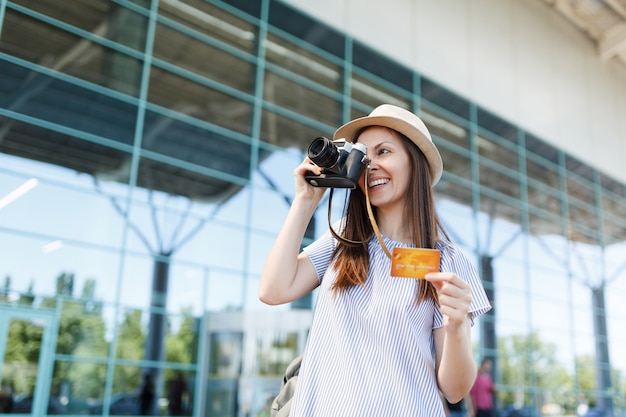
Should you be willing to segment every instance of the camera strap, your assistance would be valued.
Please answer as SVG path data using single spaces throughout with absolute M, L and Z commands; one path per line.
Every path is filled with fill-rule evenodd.
M 383 240 L 376 221 L 372 210 L 370 201 L 369 196 L 368 188 L 370 171 L 370 166 L 368 163 L 366 170 L 365 192 L 366 200 L 366 205 L 368 213 L 369 218 L 375 234 L 378 240 L 380 245 L 388 258 L 392 259 L 392 255 Z
M 372 227 L 381 247 L 387 256 L 391 259 L 392 257 L 391 253 L 387 247 L 383 240 L 372 210 L 369 195 L 367 184 L 369 183 L 370 165 L 368 164 L 366 169 L 365 192 L 367 213 Z M 328 213 L 328 219 L 329 229 L 334 238 L 346 245 L 354 247 L 367 243 L 364 241 L 354 241 L 341 236 L 335 232 L 332 226 L 331 215 L 332 199 L 334 188 L 331 188 L 329 196 Z

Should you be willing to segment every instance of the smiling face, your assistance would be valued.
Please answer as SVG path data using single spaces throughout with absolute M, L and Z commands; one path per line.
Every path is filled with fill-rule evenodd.
M 401 137 L 398 133 L 385 127 L 374 126 L 366 129 L 359 136 L 357 141 L 367 146 L 367 156 L 370 160 L 370 175 L 368 187 L 368 191 L 371 204 L 376 207 L 379 213 L 394 212 L 401 214 L 405 204 L 409 182 L 411 166 L 409 154 Z M 358 184 L 365 193 L 365 174 L 363 174 Z

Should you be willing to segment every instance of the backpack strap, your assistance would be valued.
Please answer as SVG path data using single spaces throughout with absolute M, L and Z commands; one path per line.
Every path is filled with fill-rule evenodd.
M 295 391 L 302 359 L 302 355 L 299 355 L 289 364 L 283 377 L 283 381 L 279 392 L 273 401 L 271 406 L 270 415 L 272 417 L 288 417 L 290 412 L 292 399 Z

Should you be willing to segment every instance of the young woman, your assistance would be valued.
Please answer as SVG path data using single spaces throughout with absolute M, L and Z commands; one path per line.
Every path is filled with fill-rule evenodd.
M 311 186 L 303 177 L 308 173 L 320 174 L 323 170 L 307 158 L 295 169 L 295 194 L 289 213 L 266 262 L 260 282 L 259 295 L 263 302 L 274 305 L 293 301 L 319 287 L 313 319 L 290 415 L 296 417 L 343 416 L 404 416 L 443 417 L 445 413 L 440 392 L 451 402 L 458 402 L 467 394 L 476 376 L 470 337 L 472 319 L 488 311 L 490 307 L 475 268 L 465 254 L 451 242 L 443 231 L 435 210 L 433 187 L 442 175 L 442 160 L 426 127 L 416 115 L 402 108 L 385 104 L 373 110 L 368 116 L 351 121 L 337 130 L 334 137 L 365 144 L 369 160 L 369 174 L 362 174 L 358 187 L 351 192 L 339 236 L 364 243 L 356 246 L 346 245 L 328 233 L 299 253 L 299 247 L 308 224 L 326 189 Z M 402 278 L 390 275 L 391 260 L 385 251 L 396 247 L 437 249 L 441 252 L 440 271 L 427 274 L 425 279 Z M 375 223 L 368 215 L 366 195 L 371 205 Z M 375 235 L 376 223 L 381 233 L 380 239 Z

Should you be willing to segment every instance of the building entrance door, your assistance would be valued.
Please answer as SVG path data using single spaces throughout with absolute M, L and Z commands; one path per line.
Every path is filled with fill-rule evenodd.
M 6 306 L 0 306 L 0 372 L 0 413 L 13 413 L 40 416 L 48 414 L 52 360 L 54 352 L 54 339 L 56 327 L 54 312 L 27 308 Z

